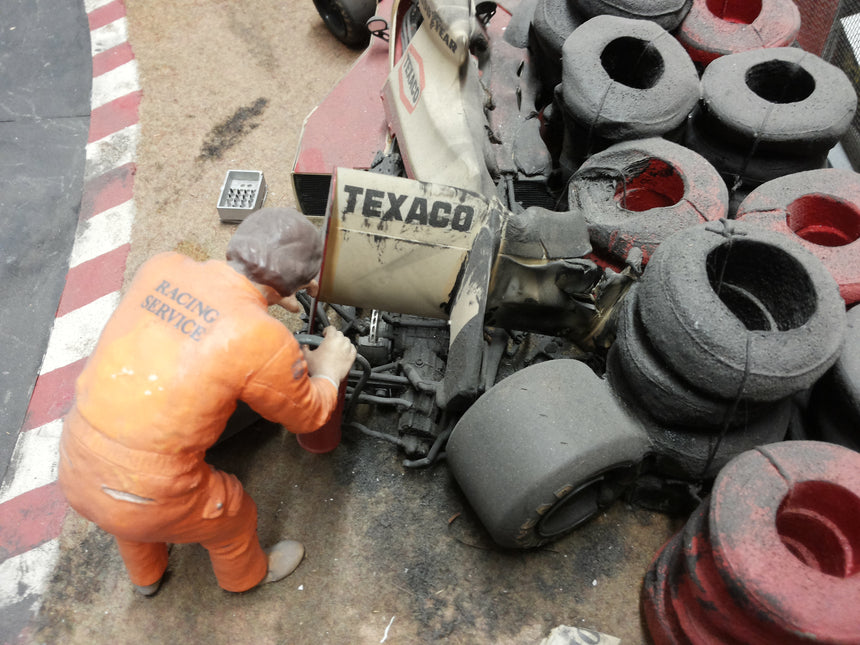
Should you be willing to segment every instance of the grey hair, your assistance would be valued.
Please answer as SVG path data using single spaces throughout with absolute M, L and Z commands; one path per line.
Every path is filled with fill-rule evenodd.
M 317 277 L 322 260 L 323 244 L 320 232 L 303 214 L 292 208 L 263 208 L 250 215 L 238 226 L 227 247 L 226 258 L 231 266 L 254 282 L 272 287 L 282 296 L 291 295 Z

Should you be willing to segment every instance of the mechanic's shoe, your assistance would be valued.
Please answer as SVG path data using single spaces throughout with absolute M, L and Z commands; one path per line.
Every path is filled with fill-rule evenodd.
M 163 577 L 156 582 L 152 584 L 144 586 L 133 585 L 136 592 L 144 596 L 149 597 L 154 595 L 159 589 L 161 585 Z
M 260 584 L 264 584 L 272 582 L 276 582 L 286 577 L 296 569 L 302 560 L 304 555 L 304 546 L 299 542 L 291 540 L 283 540 L 266 550 L 268 557 L 268 571 L 266 576 Z

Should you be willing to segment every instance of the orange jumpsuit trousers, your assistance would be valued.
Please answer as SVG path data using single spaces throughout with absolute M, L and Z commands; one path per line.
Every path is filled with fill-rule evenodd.
M 76 384 L 75 405 L 66 417 L 60 445 L 59 483 L 72 508 L 114 536 L 133 585 L 146 586 L 160 580 L 167 566 L 167 543 L 201 543 L 208 551 L 219 585 L 228 591 L 244 591 L 258 584 L 267 574 L 267 558 L 257 539 L 257 509 L 235 476 L 216 470 L 204 462 L 205 451 L 217 441 L 238 400 L 246 401 L 256 412 L 295 433 L 312 432 L 326 422 L 337 402 L 337 388 L 327 379 L 309 377 L 301 349 L 289 330 L 267 313 L 267 302 L 250 281 L 221 261 L 198 263 L 177 253 L 164 253 L 144 263 L 106 327 Z

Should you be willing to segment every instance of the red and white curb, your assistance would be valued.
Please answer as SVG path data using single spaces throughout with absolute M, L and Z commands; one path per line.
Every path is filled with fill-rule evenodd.
M 84 0 L 91 34 L 93 73 L 90 124 L 81 209 L 66 282 L 43 361 L 0 495 L 0 608 L 26 605 L 35 616 L 59 555 L 59 535 L 68 507 L 57 483 L 58 448 L 63 416 L 69 409 L 74 395 L 74 382 L 118 302 L 129 249 L 134 212 L 133 194 L 134 160 L 139 135 L 138 110 L 141 96 L 136 63 L 127 38 L 126 10 L 122 0 Z M 16 637 L 3 633 L 4 639 Z

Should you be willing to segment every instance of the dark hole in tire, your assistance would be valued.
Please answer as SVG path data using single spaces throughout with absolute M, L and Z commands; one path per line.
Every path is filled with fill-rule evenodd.
M 713 249 L 708 255 L 706 262 L 706 270 L 711 287 L 725 305 L 748 330 L 758 330 L 787 331 L 801 326 L 808 321 L 816 309 L 817 295 L 809 275 L 800 262 L 780 248 L 766 243 L 735 238 Z
M 540 536 L 548 538 L 560 535 L 586 522 L 601 510 L 609 506 L 623 491 L 630 477 L 632 466 L 628 463 L 612 467 L 598 474 L 563 497 L 542 517 L 536 528 Z
M 613 81 L 637 89 L 648 89 L 656 85 L 663 74 L 665 65 L 661 53 L 648 41 L 626 36 L 615 39 L 606 46 L 601 54 L 601 62 L 604 69 Z
M 801 238 L 814 244 L 831 247 L 843 246 L 860 239 L 860 213 L 857 206 L 843 202 L 829 196 L 812 194 L 803 196 L 793 201 L 786 209 L 786 222 L 790 229 Z
M 816 85 L 813 76 L 801 66 L 788 61 L 776 60 L 771 60 L 760 63 L 749 68 L 746 73 L 745 80 L 747 87 L 760 98 L 775 104 L 786 104 L 798 102 L 805 100 L 814 92 Z
M 727 22 L 745 24 L 752 24 L 759 15 L 762 8 L 762 0 L 707 0 L 706 5 L 708 10 L 715 16 Z
M 627 211 L 642 212 L 652 209 L 673 206 L 683 199 L 685 192 L 684 180 L 673 166 L 660 159 L 650 159 L 648 166 L 638 174 L 632 177 L 625 174 L 624 182 L 620 182 L 616 189 L 615 200 Z
M 836 484 L 823 481 L 806 481 L 793 485 L 781 503 L 776 516 L 776 526 L 780 539 L 792 554 L 805 564 L 825 574 L 845 579 L 860 573 L 860 499 L 851 491 Z

